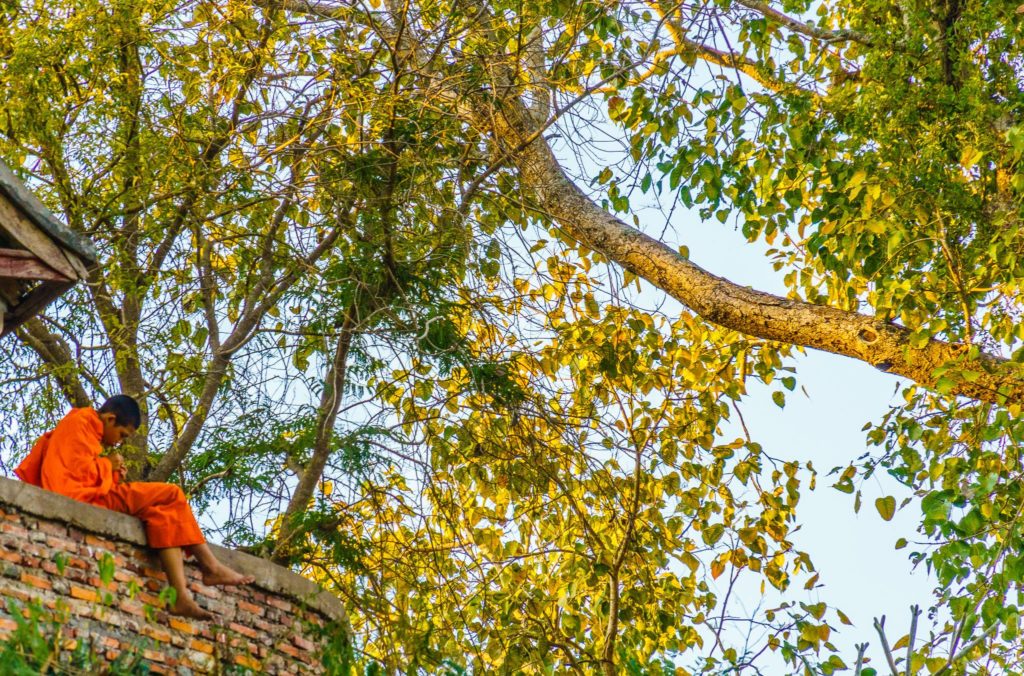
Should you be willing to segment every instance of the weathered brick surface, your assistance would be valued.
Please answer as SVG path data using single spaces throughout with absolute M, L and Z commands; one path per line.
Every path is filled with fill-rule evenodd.
M 123 652 L 133 650 L 142 654 L 152 673 L 181 674 L 204 674 L 247 669 L 257 673 L 278 674 L 323 673 L 315 659 L 315 629 L 338 617 L 323 610 L 324 599 L 301 598 L 282 592 L 280 575 L 270 583 L 232 589 L 211 589 L 202 585 L 199 570 L 187 564 L 188 581 L 198 603 L 219 616 L 214 622 L 202 622 L 169 616 L 162 608 L 159 596 L 167 581 L 153 553 L 139 543 L 117 537 L 122 530 L 134 538 L 130 527 L 116 526 L 96 533 L 66 514 L 42 517 L 38 509 L 5 502 L 0 477 L 0 597 L 0 640 L 10 634 L 17 626 L 6 606 L 8 598 L 23 606 L 32 600 L 51 610 L 66 613 L 67 620 L 63 634 L 69 641 L 88 640 L 110 662 Z M 106 557 L 114 563 L 114 579 L 108 583 L 101 581 L 100 564 Z M 112 518 L 129 518 L 112 512 Z M 236 559 L 230 563 L 245 570 Z

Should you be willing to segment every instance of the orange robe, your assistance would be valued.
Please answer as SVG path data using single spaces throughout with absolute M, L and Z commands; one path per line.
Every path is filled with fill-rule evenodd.
M 202 544 L 205 540 L 182 490 L 174 484 L 145 482 L 122 482 L 120 473 L 114 472 L 110 459 L 101 457 L 103 424 L 97 412 L 91 408 L 78 408 L 68 413 L 53 430 L 43 435 L 36 443 L 30 453 L 15 471 L 16 476 L 26 482 L 80 501 L 135 516 L 143 521 L 149 545 L 156 548 L 179 547 Z

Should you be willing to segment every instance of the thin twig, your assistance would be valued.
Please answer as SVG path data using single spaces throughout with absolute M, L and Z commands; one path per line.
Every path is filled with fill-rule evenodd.
M 860 676 L 863 664 L 864 656 L 869 645 L 866 641 L 865 643 L 855 645 L 857 652 L 857 658 L 855 666 L 854 676 Z
M 222 471 L 208 475 L 202 478 L 192 487 L 185 493 L 190 496 L 195 494 L 207 483 L 215 479 L 223 478 L 229 475 L 233 468 L 233 463 Z
M 906 676 L 912 676 L 912 658 L 917 628 L 918 617 L 921 613 L 920 607 L 914 604 L 911 608 L 912 617 L 908 643 L 907 647 L 906 666 Z
M 892 676 L 900 676 L 897 668 L 884 631 L 885 617 L 884 615 L 880 618 L 875 618 L 874 623 L 874 627 L 879 635 L 881 640 L 883 650 L 888 663 L 891 670 Z
M 997 630 L 1000 622 L 993 622 L 982 634 L 963 646 L 959 653 L 955 655 L 951 655 L 946 665 L 936 672 L 935 676 L 942 676 L 950 671 L 952 665 L 965 656 Z

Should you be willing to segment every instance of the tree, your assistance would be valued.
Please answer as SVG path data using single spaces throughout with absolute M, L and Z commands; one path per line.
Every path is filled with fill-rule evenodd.
M 158 403 L 133 459 L 139 475 L 190 481 L 199 500 L 230 496 L 277 523 L 265 547 L 281 560 L 303 561 L 350 601 L 367 656 L 389 667 L 500 669 L 657 670 L 705 650 L 705 668 L 746 665 L 765 648 L 829 673 L 843 664 L 828 653 L 826 607 L 764 612 L 764 631 L 746 654 L 723 644 L 726 598 L 717 598 L 706 576 L 759 575 L 781 590 L 812 565 L 787 542 L 805 469 L 785 460 L 769 471 L 756 440 L 721 440 L 721 422 L 738 410 L 750 378 L 796 387 L 784 361 L 793 345 L 837 352 L 910 379 L 905 401 L 868 433 L 873 451 L 841 471 L 836 486 L 848 492 L 883 468 L 923 499 L 922 551 L 942 581 L 936 600 L 954 619 L 910 659 L 919 667 L 956 654 L 955 668 L 980 655 L 1010 670 L 1017 662 L 1017 610 L 1010 595 L 1019 580 L 1021 390 L 1018 267 L 1024 146 L 1019 33 L 1024 16 L 1012 3 L 765 3 L 755 0 L 688 5 L 658 1 L 342 2 L 256 0 L 250 4 L 126 2 L 105 6 L 6 7 L 0 46 L 7 126 L 1 146 L 71 226 L 97 240 L 106 258 L 83 296 L 18 333 L 24 349 L 11 356 L 49 378 L 28 389 L 10 372 L 24 407 L 4 412 L 34 430 L 59 405 L 55 387 L 72 403 L 115 387 Z M 764 242 L 790 289 L 786 299 L 737 286 L 690 262 L 684 243 L 654 237 L 635 209 L 644 195 L 693 208 L 707 221 L 736 219 L 751 242 Z M 608 293 L 619 272 L 659 288 L 688 308 L 678 317 L 662 317 Z M 573 161 L 592 144 L 587 127 L 605 130 L 622 144 L 615 161 Z

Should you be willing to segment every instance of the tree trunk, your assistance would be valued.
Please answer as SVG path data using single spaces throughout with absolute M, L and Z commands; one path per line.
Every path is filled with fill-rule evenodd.
M 312 455 L 297 485 L 281 521 L 281 528 L 272 557 L 274 561 L 282 563 L 286 560 L 294 539 L 302 533 L 297 525 L 298 515 L 307 509 L 312 498 L 317 483 L 321 478 L 330 454 L 334 427 L 342 400 L 347 368 L 347 361 L 355 326 L 355 309 L 350 307 L 346 313 L 332 361 L 324 380 L 324 386 L 318 411 L 316 436 Z

